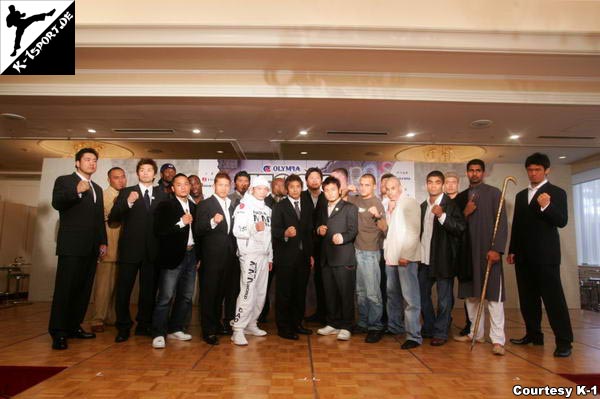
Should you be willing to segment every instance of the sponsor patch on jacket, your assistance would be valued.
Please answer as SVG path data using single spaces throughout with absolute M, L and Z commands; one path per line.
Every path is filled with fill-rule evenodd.
M 240 209 L 242 209 L 246 206 L 245 205 L 244 203 L 240 203 L 239 205 Z

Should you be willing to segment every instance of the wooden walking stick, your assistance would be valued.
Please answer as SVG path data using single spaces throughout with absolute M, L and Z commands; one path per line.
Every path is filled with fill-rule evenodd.
M 476 342 L 477 333 L 481 317 L 483 313 L 485 299 L 492 262 L 489 259 L 487 262 L 485 275 L 481 295 L 474 327 L 472 340 L 470 349 L 472 350 Z M 516 178 L 512 176 L 507 176 L 504 180 L 500 201 L 497 212 L 495 222 L 490 248 L 494 247 L 498 227 L 500 219 L 505 198 L 505 194 L 508 182 L 511 181 L 515 184 L 517 184 Z

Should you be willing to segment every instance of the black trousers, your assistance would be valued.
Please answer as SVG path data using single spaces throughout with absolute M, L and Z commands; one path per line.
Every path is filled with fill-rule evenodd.
M 305 311 L 306 294 L 310 271 L 310 261 L 304 256 L 299 256 L 295 259 L 290 259 L 294 263 L 284 264 L 278 264 L 274 265 L 274 270 L 277 278 L 276 291 L 276 321 L 277 327 L 280 332 L 295 332 L 297 328 L 301 326 Z
M 528 263 L 517 263 L 515 267 L 521 312 L 526 325 L 526 335 L 532 338 L 544 338 L 541 327 L 542 311 L 541 302 L 543 300 L 551 327 L 556 338 L 556 346 L 562 348 L 570 348 L 573 341 L 573 335 L 567 306 L 560 278 L 560 264 L 544 265 Z
M 233 319 L 235 312 L 235 306 L 240 287 L 239 277 L 240 273 L 239 262 L 231 253 L 224 262 L 215 262 L 208 259 L 204 259 L 201 264 L 199 271 L 199 279 L 200 319 L 203 336 L 214 335 L 223 329 L 221 321 L 222 316 L 225 312 L 224 323 L 227 323 Z M 235 270 L 237 267 L 237 279 Z
M 89 256 L 63 256 L 59 255 L 58 260 L 54 292 L 49 323 L 49 332 L 52 337 L 67 337 L 70 333 L 74 333 L 79 328 L 85 317 L 91 294 L 98 258 L 97 253 Z
M 127 334 L 131 328 L 133 324 L 130 313 L 130 299 L 137 275 L 139 270 L 139 286 L 138 309 L 136 317 L 137 324 L 136 329 L 151 329 L 152 325 L 152 317 L 156 299 L 159 270 L 153 262 L 145 261 L 134 263 L 119 262 L 118 266 L 116 284 L 116 296 L 115 300 L 116 320 L 115 325 L 120 332 Z
M 332 266 L 324 265 L 322 268 L 323 284 L 325 295 L 327 310 L 326 320 L 327 324 L 337 329 L 342 329 L 351 330 L 354 323 L 355 313 L 356 266 Z
M 313 257 L 314 258 L 313 279 L 315 287 L 316 301 L 316 309 L 315 314 L 319 320 L 326 320 L 327 311 L 327 307 L 324 284 L 323 279 L 323 269 L 321 265 L 321 257 L 319 252 L 315 250 Z

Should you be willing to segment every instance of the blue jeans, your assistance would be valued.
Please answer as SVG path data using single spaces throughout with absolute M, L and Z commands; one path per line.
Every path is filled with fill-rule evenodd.
M 448 339 L 448 331 L 450 326 L 451 316 L 451 312 L 453 305 L 453 278 L 433 278 L 429 277 L 429 266 L 420 263 L 418 272 L 421 296 L 421 304 L 423 319 L 422 335 L 427 336 L 431 336 L 435 338 Z M 435 313 L 431 297 L 432 287 L 436 283 L 438 304 L 437 315 Z
M 182 261 L 175 269 L 161 269 L 158 284 L 158 288 L 157 302 L 154 310 L 152 326 L 154 337 L 164 336 L 168 333 L 183 331 L 187 318 L 188 313 L 191 309 L 196 273 L 196 257 L 193 249 L 186 252 Z
M 383 330 L 384 326 L 382 322 L 383 304 L 380 285 L 381 279 L 381 273 L 379 264 L 380 258 L 380 250 L 368 251 L 356 249 L 357 268 L 356 283 L 356 290 L 359 314 L 358 326 L 370 330 Z
M 406 331 L 407 339 L 422 343 L 420 318 L 421 308 L 418 275 L 418 263 L 412 262 L 405 266 L 392 266 L 386 265 L 387 285 L 387 293 L 388 329 L 393 333 L 400 334 Z M 403 302 L 406 301 L 406 306 L 403 310 Z

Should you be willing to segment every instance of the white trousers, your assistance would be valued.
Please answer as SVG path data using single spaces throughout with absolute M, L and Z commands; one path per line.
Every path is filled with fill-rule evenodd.
M 490 338 L 493 344 L 497 343 L 504 346 L 505 342 L 504 323 L 505 319 L 503 302 L 487 301 L 487 305 L 490 321 Z M 480 298 L 474 297 L 470 297 L 466 299 L 467 312 L 471 323 L 471 330 L 469 336 L 473 337 L 478 308 L 480 302 Z M 484 307 L 480 320 L 476 337 L 476 339 L 484 339 L 485 309 Z
M 242 331 L 247 327 L 255 327 L 264 306 L 265 302 L 268 284 L 268 276 L 269 272 L 267 255 L 259 255 L 252 254 L 240 256 L 240 266 L 241 270 L 240 277 L 240 291 L 236 303 L 236 313 L 231 325 L 234 330 Z

